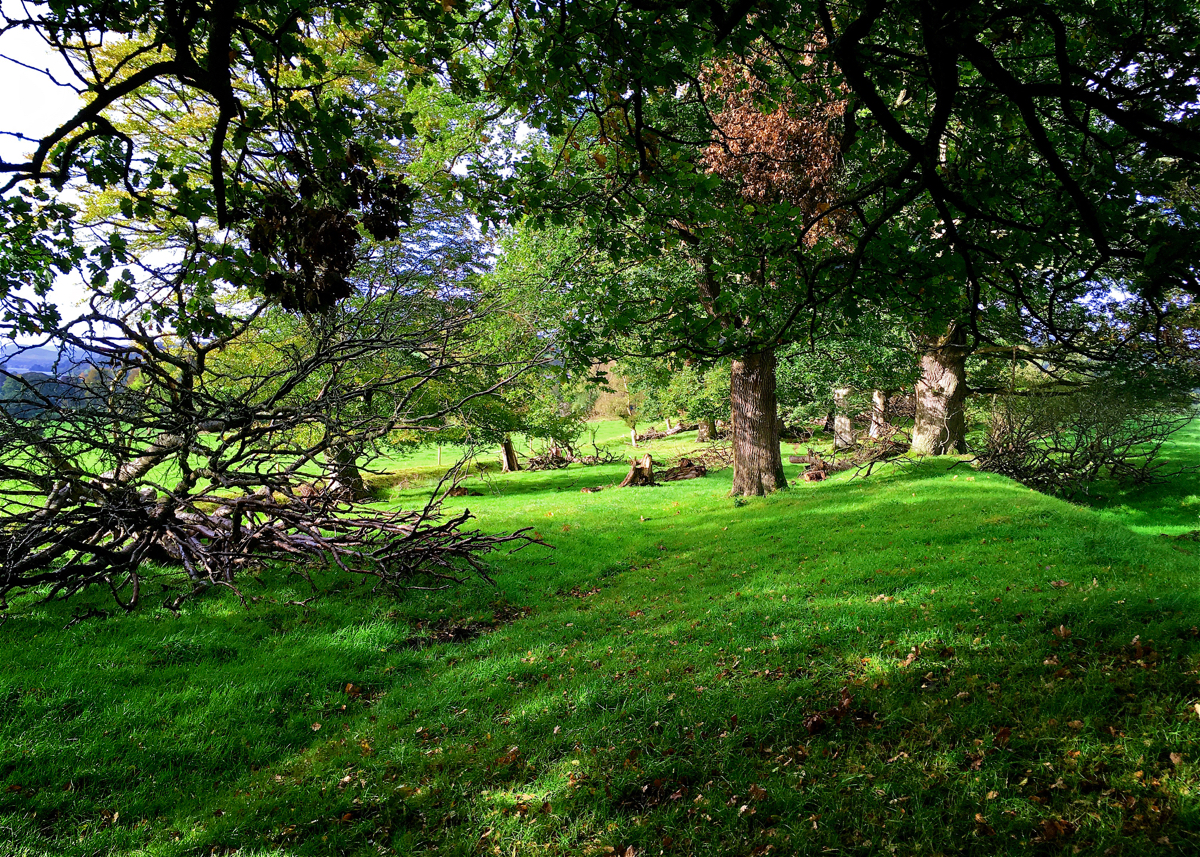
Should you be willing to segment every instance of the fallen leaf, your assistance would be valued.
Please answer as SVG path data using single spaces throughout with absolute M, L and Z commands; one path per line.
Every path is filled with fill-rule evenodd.
M 1169 754 L 1169 758 L 1173 766 L 1180 766 L 1183 762 L 1183 756 L 1179 753 L 1173 752 Z
M 322 728 L 322 724 L 318 722 L 314 722 L 311 726 L 311 731 L 318 731 Z
M 1042 838 L 1046 841 L 1050 841 L 1067 836 L 1074 832 L 1074 825 L 1061 819 L 1046 819 L 1041 824 Z

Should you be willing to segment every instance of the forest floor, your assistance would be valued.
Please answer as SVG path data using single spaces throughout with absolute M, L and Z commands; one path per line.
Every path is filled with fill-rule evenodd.
M 464 484 L 480 494 L 446 501 L 471 508 L 481 529 L 500 532 L 531 526 L 548 545 L 492 557 L 496 587 L 481 583 L 387 599 L 349 575 L 318 574 L 319 596 L 287 568 L 266 569 L 246 584 L 247 606 L 230 593 L 211 593 L 175 615 L 158 609 L 64 628 L 84 605 L 14 602 L 0 628 L 0 855 L 540 855 L 1179 854 L 1200 852 L 1200 577 L 1200 476 L 1194 473 L 1138 492 L 1096 486 L 1091 496 L 1066 503 L 947 457 L 806 485 L 788 465 L 792 488 L 765 498 L 730 499 L 730 470 L 660 487 L 618 489 L 628 463 L 532 473 L 472 472 Z M 395 505 L 421 503 L 437 468 L 429 449 L 377 482 Z M 1171 448 L 1179 462 L 1200 462 L 1200 424 L 1194 424 Z M 660 466 L 695 446 L 687 436 L 649 446 Z

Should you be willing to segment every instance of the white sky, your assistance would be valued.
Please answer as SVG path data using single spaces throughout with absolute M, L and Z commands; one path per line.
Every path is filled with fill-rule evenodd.
M 36 138 L 51 132 L 77 111 L 80 99 L 71 88 L 57 85 L 46 75 L 12 62 L 7 56 L 34 68 L 51 70 L 59 81 L 70 80 L 69 73 L 62 59 L 48 48 L 33 30 L 12 30 L 0 36 L 0 111 L 0 131 L 19 133 Z M 86 294 L 77 275 L 60 276 L 51 297 L 66 317 L 74 315 L 73 308 L 81 304 Z M 36 144 L 0 134 L 0 158 L 11 163 L 25 160 L 34 150 Z
M 0 59 L 0 131 L 19 132 L 36 138 L 53 130 L 78 109 L 78 98 L 70 88 L 55 85 L 47 76 L 23 67 L 7 59 Z M 37 68 L 53 70 L 61 81 L 67 79 L 66 69 L 60 57 L 49 51 L 36 33 L 30 30 L 15 30 L 0 36 L 0 53 Z M 32 151 L 33 145 L 0 135 L 0 156 L 9 161 L 28 155 Z

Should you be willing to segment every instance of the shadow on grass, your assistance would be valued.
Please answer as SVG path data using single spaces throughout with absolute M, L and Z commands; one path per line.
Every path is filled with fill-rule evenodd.
M 15 836 L 33 836 L 43 849 L 194 854 L 226 849 L 295 854 L 374 853 L 377 845 L 406 853 L 586 853 L 747 854 L 1004 853 L 1174 853 L 1196 847 L 1198 631 L 1195 560 L 1082 509 L 943 461 L 925 461 L 881 478 L 806 485 L 737 506 L 726 495 L 729 476 L 590 496 L 569 490 L 571 471 L 521 475 L 504 495 L 469 499 L 490 530 L 536 524 L 557 550 L 495 556 L 499 589 L 476 586 L 384 602 L 353 586 L 306 609 L 281 604 L 294 596 L 280 579 L 268 579 L 249 611 L 215 598 L 196 604 L 180 619 L 148 615 L 61 632 L 64 611 L 53 605 L 0 628 L 10 658 L 0 675 L 8 715 L 1 727 L 0 816 Z M 529 616 L 474 639 L 415 650 L 403 646 L 418 619 L 466 622 L 490 615 L 496 601 L 533 608 Z
M 1096 485 L 1093 497 L 1080 497 L 1078 501 L 1139 532 L 1175 535 L 1200 529 L 1200 471 L 1196 468 L 1200 459 L 1200 420 L 1178 434 L 1162 454 L 1163 470 L 1168 473 L 1180 471 L 1158 483 L 1145 486 L 1124 488 L 1114 485 Z

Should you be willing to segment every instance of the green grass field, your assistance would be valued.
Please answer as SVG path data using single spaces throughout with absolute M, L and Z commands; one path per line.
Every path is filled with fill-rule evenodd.
M 731 472 L 655 488 L 579 490 L 619 483 L 627 464 L 518 474 L 474 473 L 465 483 L 482 495 L 459 498 L 490 532 L 532 526 L 550 546 L 493 557 L 496 582 L 386 599 L 352 577 L 323 575 L 317 600 L 300 576 L 276 567 L 245 583 L 246 607 L 229 593 L 211 593 L 174 616 L 161 610 L 63 628 L 84 605 L 13 603 L 0 630 L 5 656 L 0 672 L 0 854 L 9 855 L 457 855 L 1184 854 L 1200 852 L 1200 543 L 1185 536 L 1200 528 L 1200 478 L 1194 473 L 1142 491 L 1098 488 L 1087 506 L 1063 502 L 948 459 L 919 462 L 859 480 L 848 475 L 745 501 L 727 498 Z M 437 473 L 435 451 L 427 449 L 386 478 L 393 504 L 418 504 Z M 1200 462 L 1200 425 L 1193 425 L 1170 452 L 1181 462 Z M 648 447 L 660 460 L 691 448 L 687 439 Z M 604 426 L 601 441 L 618 442 L 618 426 Z

